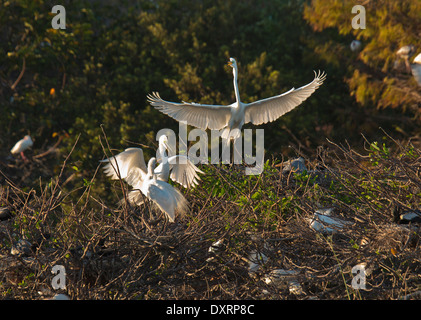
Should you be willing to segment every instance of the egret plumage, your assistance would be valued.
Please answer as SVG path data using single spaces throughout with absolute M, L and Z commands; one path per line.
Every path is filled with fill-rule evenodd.
M 189 188 L 198 185 L 198 181 L 200 180 L 198 173 L 204 174 L 204 172 L 197 168 L 186 155 L 175 155 L 168 158 L 167 149 L 172 151 L 174 149 L 168 143 L 168 139 L 166 135 L 162 135 L 159 139 L 158 157 L 161 159 L 161 162 L 155 170 L 155 173 L 157 173 L 159 179 L 163 181 L 168 181 L 168 178 L 180 184 L 185 188 Z
M 312 82 L 297 89 L 293 88 L 285 93 L 250 103 L 245 103 L 241 102 L 238 86 L 238 69 L 237 64 L 234 58 L 230 58 L 229 64 L 233 69 L 233 79 L 236 101 L 230 105 L 213 105 L 183 102 L 179 103 L 164 101 L 156 91 L 147 96 L 149 103 L 161 112 L 169 116 L 178 121 L 183 121 L 190 125 L 203 129 L 219 130 L 224 129 L 221 136 L 225 139 L 234 138 L 239 138 L 241 134 L 241 129 L 243 125 L 250 122 L 255 125 L 258 125 L 273 121 L 292 110 L 304 101 L 322 84 L 326 77 L 325 73 L 315 73 L 315 77 Z
M 159 145 L 157 154 L 161 161 L 160 165 L 153 170 L 159 180 L 168 181 L 169 178 L 179 184 L 186 188 L 195 187 L 200 179 L 198 173 L 203 173 L 200 169 L 195 166 L 186 155 L 177 155 L 168 157 L 166 150 L 168 147 L 168 138 L 164 135 L 159 138 Z M 147 169 L 142 148 L 127 148 L 126 150 L 108 159 L 99 161 L 107 163 L 104 167 L 104 172 L 114 180 L 118 180 L 119 178 L 126 180 L 142 179 L 142 173 L 147 174 Z
M 187 202 L 183 195 L 176 189 L 166 182 L 170 179 L 188 188 L 193 187 L 198 184 L 200 178 L 197 173 L 204 173 L 198 168 L 184 155 L 167 156 L 166 148 L 170 148 L 167 137 L 164 135 L 159 138 L 159 147 L 157 153 L 161 160 L 161 164 L 156 167 L 156 158 L 150 158 L 147 168 L 144 157 L 142 148 L 128 148 L 124 151 L 108 159 L 102 160 L 99 162 L 105 162 L 104 171 L 112 179 L 116 180 L 120 178 L 125 180 L 133 189 L 129 192 L 128 197 L 129 202 L 140 206 L 144 201 L 142 194 L 156 204 L 160 210 L 166 213 L 170 221 L 174 221 L 175 212 L 185 213 L 188 209 Z
M 135 179 L 132 181 L 129 177 L 129 182 L 133 187 L 135 189 L 139 189 L 143 194 L 146 197 L 154 203 L 168 218 L 170 222 L 174 222 L 175 216 L 176 213 L 183 214 L 188 211 L 188 203 L 184 196 L 181 193 L 181 192 L 166 182 L 158 179 L 156 174 L 154 172 L 156 165 L 156 158 L 152 157 L 148 163 L 148 169 L 146 174 L 142 173 L 142 179 Z M 136 190 L 130 192 L 136 192 Z

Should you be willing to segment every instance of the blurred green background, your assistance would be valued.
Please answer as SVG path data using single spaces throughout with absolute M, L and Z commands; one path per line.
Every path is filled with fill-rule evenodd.
M 92 174 L 104 156 L 100 141 L 105 130 L 111 147 L 120 151 L 136 142 L 154 146 L 156 131 L 168 127 L 178 133 L 178 123 L 149 106 L 145 95 L 157 90 L 165 100 L 176 101 L 182 100 L 216 104 L 230 104 L 234 99 L 231 68 L 227 65 L 228 57 L 236 57 L 239 67 L 239 83 L 242 100 L 247 102 L 279 94 L 294 87 L 299 87 L 313 80 L 313 69 L 327 71 L 327 81 L 303 104 L 274 123 L 258 126 L 265 129 L 266 158 L 293 155 L 292 144 L 309 156 L 320 145 L 326 144 L 326 138 L 339 142 L 347 141 L 359 148 L 362 144 L 361 132 L 370 139 L 380 139 L 383 134 L 380 127 L 397 139 L 408 139 L 420 135 L 421 90 L 412 75 L 403 68 L 396 67 L 396 52 L 402 45 L 413 44 L 421 53 L 421 0 L 338 1 L 288 1 L 284 0 L 258 1 L 209 0 L 197 1 L 87 1 L 2 0 L 0 14 L 0 156 L 5 158 L 16 141 L 29 133 L 35 140 L 32 154 L 45 152 L 62 134 L 67 136 L 59 145 L 60 151 L 50 166 L 59 168 L 79 137 L 78 142 L 68 161 L 74 168 Z M 367 29 L 354 30 L 351 25 L 353 5 L 362 3 L 366 6 Z M 66 8 L 66 30 L 55 30 L 51 28 L 52 6 L 60 4 Z M 362 48 L 357 52 L 350 51 L 350 42 L 355 39 L 361 40 Z M 244 128 L 256 128 L 247 124 Z

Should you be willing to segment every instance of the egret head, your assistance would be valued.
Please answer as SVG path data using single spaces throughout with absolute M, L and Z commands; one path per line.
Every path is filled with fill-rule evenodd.
M 167 150 L 168 151 L 170 156 L 175 155 L 175 146 L 174 146 L 171 144 L 169 142 L 168 136 L 164 134 L 159 137 L 159 147 L 157 151 L 157 157 L 159 161 L 163 158 L 160 157 L 164 156 L 164 152 Z
M 164 148 L 170 151 L 171 150 L 173 149 L 169 146 L 168 141 L 168 137 L 165 135 L 161 135 L 159 138 L 159 148 Z
M 167 146 L 168 141 L 168 137 L 165 135 L 161 135 L 159 138 L 159 142 L 160 146 L 161 144 Z
M 229 60 L 228 65 L 232 67 L 234 69 L 238 68 L 237 67 L 236 61 L 235 59 L 231 57 Z

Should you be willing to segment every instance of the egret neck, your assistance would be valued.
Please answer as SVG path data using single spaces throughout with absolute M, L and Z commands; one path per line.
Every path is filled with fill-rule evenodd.
M 235 94 L 236 99 L 237 103 L 237 108 L 239 107 L 241 103 L 240 98 L 239 90 L 238 85 L 238 70 L 236 64 L 234 64 L 233 67 L 233 82 Z

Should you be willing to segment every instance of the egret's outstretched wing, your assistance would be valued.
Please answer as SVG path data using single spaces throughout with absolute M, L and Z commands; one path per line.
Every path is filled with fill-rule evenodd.
M 205 173 L 198 168 L 189 160 L 187 156 L 183 155 L 174 155 L 176 156 L 169 157 L 168 161 L 170 165 L 170 179 L 182 185 L 183 187 L 188 188 L 193 187 L 198 184 L 200 178 L 197 173 L 201 173 L 203 174 Z
M 114 180 L 118 180 L 119 178 L 118 171 L 121 178 L 126 179 L 129 173 L 132 168 L 138 168 L 145 173 L 147 172 L 147 168 L 145 163 L 143 154 L 143 150 L 139 148 L 129 148 L 124 151 L 108 159 L 103 160 L 99 161 L 108 163 L 104 167 L 104 172 Z
M 273 121 L 295 108 L 308 98 L 323 82 L 326 78 L 326 74 L 319 71 L 318 75 L 315 71 L 315 79 L 310 83 L 297 89 L 294 88 L 287 92 L 280 95 L 256 101 L 245 106 L 245 123 L 251 122 L 256 125 Z
M 188 124 L 205 130 L 208 128 L 212 130 L 219 130 L 226 126 L 227 126 L 231 113 L 229 106 L 200 104 L 183 102 L 179 103 L 170 102 L 163 100 L 157 92 L 155 92 L 147 96 L 149 103 L 162 113 L 166 114 L 179 122 L 184 121 Z
M 127 175 L 124 180 L 131 186 L 134 188 L 132 189 L 141 189 L 143 182 L 143 181 L 146 176 L 145 172 L 141 169 L 138 167 L 132 167 L 129 171 Z

